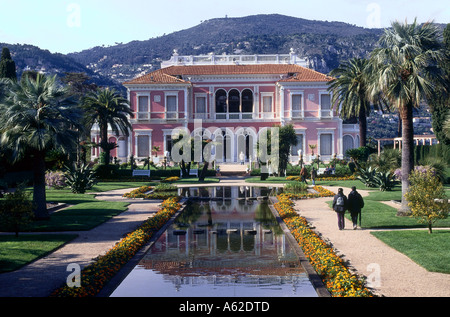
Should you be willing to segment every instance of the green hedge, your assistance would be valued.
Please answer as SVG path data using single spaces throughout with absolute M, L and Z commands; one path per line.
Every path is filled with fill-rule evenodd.
M 442 158 L 448 164 L 450 164 L 450 146 L 446 146 L 445 144 L 439 143 L 440 144 L 430 145 L 419 145 L 414 147 L 414 156 L 415 164 L 418 164 L 420 160 L 429 156 L 431 157 Z
M 335 173 L 334 177 L 344 177 L 352 175 L 352 173 L 348 165 L 344 165 L 338 164 L 335 168 Z M 287 171 L 286 172 L 286 176 L 299 176 L 300 174 L 300 170 L 301 170 L 300 166 L 294 165 L 288 165 Z M 253 169 L 250 174 L 252 176 L 260 176 L 260 169 Z M 305 165 L 305 166 L 308 172 L 308 175 L 311 175 L 311 164 Z M 314 164 L 315 169 L 316 168 L 316 164 Z
M 106 180 L 115 179 L 125 180 L 129 179 L 133 179 L 132 173 L 132 169 L 124 169 L 119 167 L 119 165 L 112 164 L 108 165 L 103 165 L 99 164 L 94 166 L 94 170 L 96 173 L 98 178 Z M 151 172 L 150 174 L 152 179 L 157 179 L 176 176 L 180 176 L 180 167 L 169 167 L 165 169 L 158 169 L 150 168 Z M 215 176 L 215 170 L 208 170 L 207 176 Z M 146 170 L 143 168 L 138 168 L 141 170 Z M 138 176 L 133 178 L 139 178 Z

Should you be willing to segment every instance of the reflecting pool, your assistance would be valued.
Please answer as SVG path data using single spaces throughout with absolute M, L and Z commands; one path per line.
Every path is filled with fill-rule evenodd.
M 217 186 L 206 188 L 192 188 L 180 190 L 180 195 L 193 198 L 188 203 L 184 211 L 153 245 L 139 263 L 113 292 L 111 297 L 284 297 L 288 296 L 309 297 L 317 297 L 317 294 L 300 264 L 298 259 L 272 213 L 267 199 L 274 189 L 258 187 L 223 187 Z

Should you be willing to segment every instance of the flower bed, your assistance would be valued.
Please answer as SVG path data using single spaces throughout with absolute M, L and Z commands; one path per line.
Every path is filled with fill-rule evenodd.
M 293 181 L 301 181 L 301 177 L 299 176 L 288 176 L 287 175 L 286 180 Z
M 133 198 L 154 199 L 165 199 L 178 196 L 178 192 L 176 191 L 167 191 L 157 192 L 147 193 L 153 189 L 151 186 L 143 186 L 139 188 L 134 190 L 130 192 L 124 194 L 123 197 L 129 198 Z
M 319 193 L 295 193 L 297 194 L 291 193 L 289 193 L 283 194 L 291 199 L 306 199 L 313 198 L 328 197 L 332 197 L 336 194 L 326 189 L 321 186 L 315 186 L 313 188 L 314 190 L 318 192 Z
M 352 297 L 370 297 L 374 295 L 364 286 L 364 281 L 354 274 L 351 274 L 341 258 L 336 255 L 332 248 L 326 243 L 312 230 L 304 217 L 299 216 L 293 207 L 294 204 L 291 199 L 290 195 L 281 194 L 277 196 L 278 201 L 274 206 L 294 237 L 301 247 L 305 255 L 322 280 L 324 284 L 333 297 L 341 297 L 345 296 Z
M 172 177 L 168 177 L 160 181 L 163 183 L 170 183 L 175 182 L 181 179 L 179 178 L 181 177 L 173 176 Z
M 324 175 L 320 174 L 322 175 L 317 175 L 316 180 L 317 181 L 342 181 L 355 180 L 357 179 L 356 176 L 352 175 L 348 176 L 336 176 Z M 291 181 L 301 181 L 301 177 L 299 176 L 288 176 L 287 175 L 286 180 Z
M 81 287 L 70 287 L 65 285 L 54 291 L 51 295 L 53 297 L 88 297 L 97 295 L 103 287 L 150 239 L 181 207 L 178 197 L 170 197 L 161 204 L 161 209 L 152 217 L 147 220 L 137 229 L 128 235 L 119 242 L 110 250 L 104 255 L 98 257 L 96 261 L 83 269 L 81 273 Z
M 342 181 L 355 180 L 357 179 L 356 176 L 352 175 L 348 176 L 337 176 L 323 175 L 319 175 L 316 177 L 316 181 Z
M 149 186 L 142 186 L 138 188 L 133 190 L 130 192 L 124 194 L 123 197 L 130 198 L 147 198 L 147 193 L 153 189 L 153 187 Z

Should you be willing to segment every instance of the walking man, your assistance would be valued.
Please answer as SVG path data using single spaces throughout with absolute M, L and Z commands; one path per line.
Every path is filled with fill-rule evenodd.
M 345 220 L 344 216 L 347 209 L 347 198 L 343 193 L 343 189 L 339 187 L 337 195 L 334 196 L 333 205 L 333 210 L 337 213 L 339 230 L 343 230 L 345 226 Z
M 354 186 L 353 186 L 351 191 L 348 196 L 348 208 L 350 212 L 353 224 L 354 231 L 357 227 L 358 216 L 359 216 L 360 222 L 360 227 L 361 225 L 361 211 L 364 206 L 364 201 L 361 195 L 356 191 L 356 187 Z

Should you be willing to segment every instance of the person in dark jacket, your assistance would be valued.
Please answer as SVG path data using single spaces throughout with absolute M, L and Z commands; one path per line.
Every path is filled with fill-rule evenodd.
M 337 213 L 339 230 L 343 230 L 345 226 L 345 220 L 344 216 L 347 209 L 347 198 L 343 193 L 343 189 L 339 187 L 337 195 L 334 196 L 333 203 L 333 210 Z
M 306 185 L 307 183 L 307 179 L 306 181 L 308 174 L 307 169 L 304 167 L 303 167 L 300 172 L 301 180 L 303 183 L 304 181 Z
M 348 196 L 348 209 L 350 212 L 353 224 L 354 231 L 357 227 L 357 223 L 358 217 L 361 213 L 361 211 L 364 206 L 364 201 L 361 195 L 356 191 L 356 187 L 354 186 L 353 186 L 351 191 Z
M 315 185 L 315 180 L 317 176 L 317 172 L 315 168 L 313 167 L 312 166 L 311 175 L 312 184 Z

